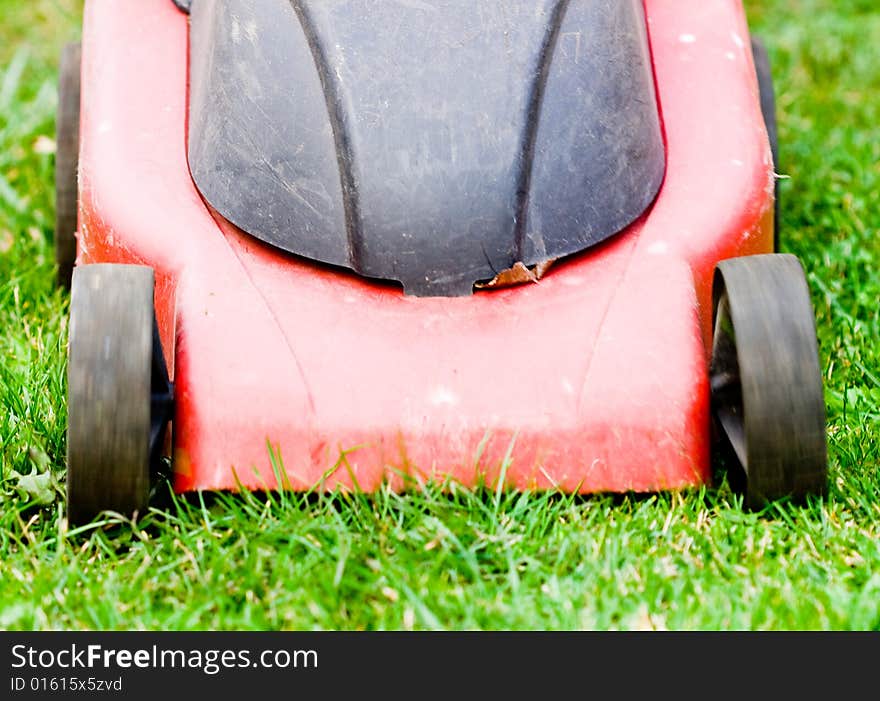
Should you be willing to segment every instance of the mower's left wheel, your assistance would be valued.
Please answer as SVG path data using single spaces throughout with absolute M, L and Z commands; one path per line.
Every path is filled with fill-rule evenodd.
M 101 264 L 76 267 L 73 271 L 69 333 L 67 486 L 69 521 L 77 523 L 87 522 L 103 511 L 113 511 L 128 516 L 144 512 L 148 502 L 150 485 L 151 411 L 151 390 L 154 344 L 153 269 L 140 266 Z
M 721 433 L 730 445 L 741 479 L 745 500 L 747 508 L 760 508 L 768 502 L 789 496 L 798 501 L 809 495 L 822 496 L 827 492 L 827 463 L 824 398 L 813 311 L 805 275 L 798 258 L 784 253 L 735 258 L 718 263 L 714 283 L 714 328 L 710 380 L 713 414 Z
M 81 44 L 72 43 L 65 46 L 61 54 L 58 89 L 58 109 L 56 119 L 56 146 L 55 169 L 56 214 L 54 237 L 58 285 L 69 289 L 76 256 L 76 238 L 78 202 L 78 183 L 81 71 Z

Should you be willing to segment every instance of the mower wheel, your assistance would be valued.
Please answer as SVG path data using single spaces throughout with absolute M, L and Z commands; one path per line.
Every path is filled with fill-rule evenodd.
M 714 281 L 713 345 L 710 372 L 712 411 L 720 432 L 727 440 L 740 470 L 735 474 L 742 479 L 746 507 L 759 508 L 770 501 L 789 496 L 799 501 L 809 495 L 823 496 L 827 490 L 827 458 L 825 432 L 825 408 L 813 310 L 804 271 L 798 259 L 785 253 L 739 257 L 718 263 Z
M 769 59 L 769 55 L 765 45 L 760 38 L 752 37 L 752 53 L 757 75 L 760 98 L 761 109 L 770 144 L 775 170 L 779 172 L 779 153 L 777 115 L 775 91 Z M 779 225 L 780 199 L 779 184 L 778 179 L 774 184 L 775 201 L 774 206 L 774 251 L 779 252 Z
M 76 257 L 77 201 L 78 194 L 77 179 L 79 155 L 81 46 L 78 42 L 65 45 L 61 55 L 58 90 L 58 108 L 56 120 L 55 188 L 56 194 L 56 215 L 54 237 L 58 285 L 70 289 L 72 272 Z
M 133 265 L 97 264 L 77 267 L 73 269 L 69 331 L 67 473 L 68 517 L 71 522 L 86 522 L 102 511 L 113 511 L 128 516 L 143 512 L 148 503 L 150 487 L 151 444 L 155 439 L 152 393 L 155 386 L 156 367 L 164 371 L 161 348 L 157 343 L 153 296 L 154 274 L 151 268 Z

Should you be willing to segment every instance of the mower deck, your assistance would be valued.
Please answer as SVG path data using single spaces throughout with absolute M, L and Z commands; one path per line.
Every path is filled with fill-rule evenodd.
M 156 311 L 166 359 L 174 380 L 173 461 L 175 490 L 277 487 L 268 446 L 278 449 L 291 488 L 346 485 L 372 491 L 386 479 L 402 487 L 404 473 L 420 479 L 450 476 L 467 485 L 496 480 L 501 470 L 510 486 L 578 491 L 653 491 L 701 484 L 710 477 L 709 382 L 713 271 L 721 259 L 773 251 L 773 162 L 759 103 L 746 22 L 739 3 L 716 0 L 645 1 L 667 151 L 667 176 L 654 206 L 628 230 L 594 249 L 560 262 L 538 283 L 455 298 L 410 298 L 395 286 L 376 283 L 287 254 L 257 241 L 211 213 L 192 183 L 186 160 L 187 92 L 187 18 L 168 1 L 118 0 L 113 3 L 87 3 L 84 23 L 78 263 L 138 263 L 156 271 Z

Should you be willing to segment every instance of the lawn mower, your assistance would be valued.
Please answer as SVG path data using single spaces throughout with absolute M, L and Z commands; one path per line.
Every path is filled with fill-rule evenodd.
M 767 54 L 750 36 L 741 0 L 234 0 L 85 0 L 82 40 L 64 51 L 59 88 L 56 249 L 60 283 L 70 286 L 67 454 L 68 517 L 81 523 L 106 510 L 143 515 L 157 467 L 170 467 L 173 491 L 405 489 L 430 482 L 571 493 L 649 493 L 711 484 L 716 449 L 730 452 L 747 504 L 826 493 L 825 411 L 814 318 L 805 273 L 797 258 L 775 252 L 775 115 Z

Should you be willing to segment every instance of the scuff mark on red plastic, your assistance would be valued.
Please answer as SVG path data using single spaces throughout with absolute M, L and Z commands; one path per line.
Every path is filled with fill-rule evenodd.
M 537 283 L 547 272 L 555 261 L 555 259 L 541 262 L 534 266 L 529 267 L 520 261 L 516 262 L 512 267 L 497 274 L 492 280 L 482 283 L 479 282 L 474 285 L 475 289 L 499 289 L 529 283 Z

